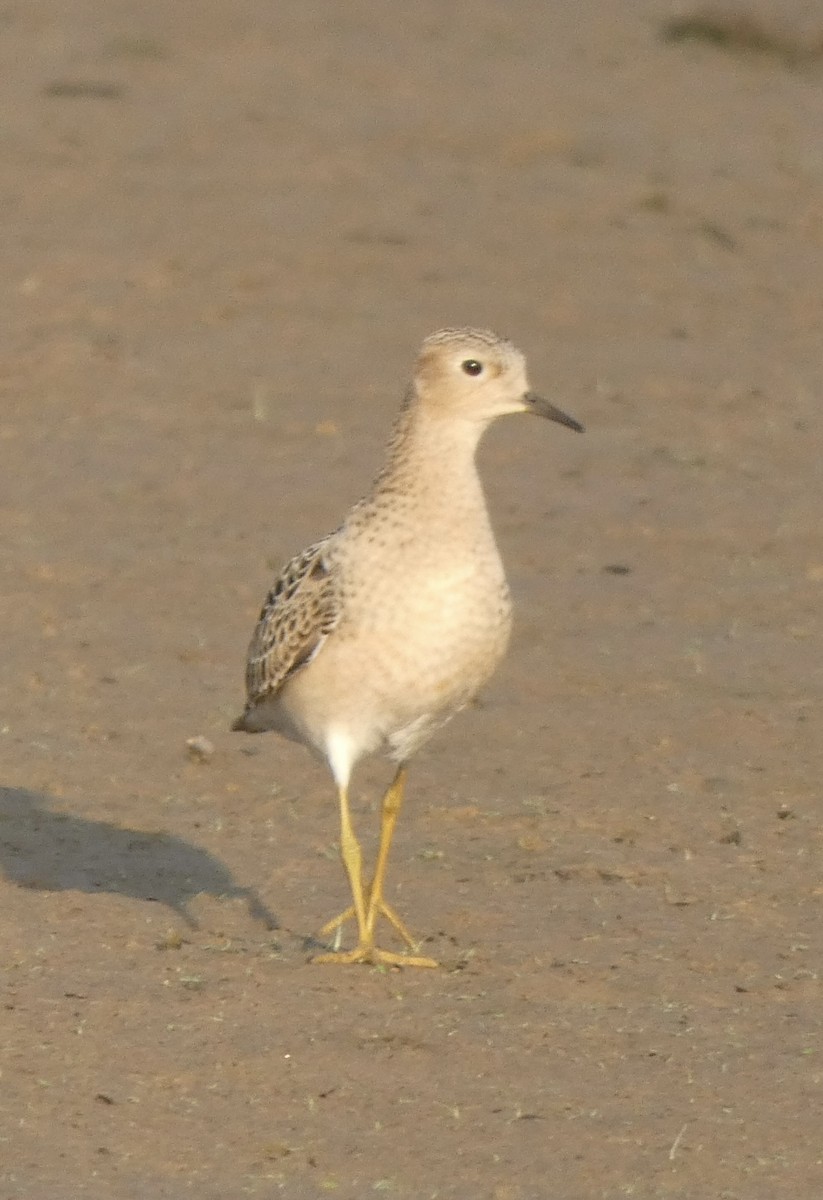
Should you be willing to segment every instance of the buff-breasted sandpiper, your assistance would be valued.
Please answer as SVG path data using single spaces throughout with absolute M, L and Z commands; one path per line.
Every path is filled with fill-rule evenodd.
M 435 960 L 418 955 L 416 942 L 384 895 L 387 864 L 410 758 L 444 723 L 472 700 L 504 655 L 511 627 L 511 600 L 475 462 L 482 432 L 499 416 L 532 413 L 581 431 L 582 425 L 530 390 L 524 357 L 509 341 L 484 330 L 444 329 L 425 339 L 389 445 L 387 461 L 368 495 L 354 506 L 337 530 L 289 561 L 269 591 L 250 645 L 246 673 L 247 705 L 233 728 L 251 733 L 274 730 L 304 744 L 328 762 L 339 797 L 341 854 L 352 894 L 352 906 L 323 926 L 322 935 L 338 934 L 348 918 L 356 919 L 358 939 L 354 949 L 320 954 L 313 961 L 436 967 Z M 380 839 L 374 872 L 367 876 L 350 816 L 349 787 L 353 767 L 363 756 L 383 752 L 398 768 L 382 802 Z M 374 937 L 379 917 L 385 917 L 412 953 L 397 954 L 377 947 Z

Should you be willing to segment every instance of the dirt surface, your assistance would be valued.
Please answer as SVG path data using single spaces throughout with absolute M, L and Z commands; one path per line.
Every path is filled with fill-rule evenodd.
M 823 1194 L 820 777 L 823 246 L 823 69 L 817 56 L 819 5 L 785 3 L 774 42 L 662 34 L 676 10 L 667 1 L 343 4 L 43 0 L 2 9 L 2 524 L 4 543 L 0 828 L 3 988 L 0 1091 L 0 1200 L 394 1196 L 491 1200 L 642 1198 L 803 1200 Z M 313 931 L 346 902 L 333 791 L 325 770 L 297 746 L 227 732 L 241 704 L 244 648 L 275 567 L 334 523 L 372 478 L 420 338 L 444 323 L 499 328 L 528 352 L 533 385 L 587 424 L 586 436 L 515 418 L 490 432 L 481 462 L 518 609 L 512 649 L 492 688 L 415 760 L 390 875 L 393 899 L 444 966 L 439 972 L 309 966 Z M 373 850 L 386 765 L 373 762 L 356 777 L 359 831 Z M 213 742 L 208 762 L 189 758 L 187 738 Z M 735 11 L 767 23 L 768 4 Z

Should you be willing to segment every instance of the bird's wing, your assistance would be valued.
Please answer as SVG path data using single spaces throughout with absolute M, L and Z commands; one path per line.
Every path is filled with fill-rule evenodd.
M 246 671 L 247 711 L 278 691 L 289 677 L 307 665 L 316 655 L 339 621 L 339 607 L 329 557 L 333 534 L 311 546 L 288 563 L 277 578 L 265 601 L 249 648 Z

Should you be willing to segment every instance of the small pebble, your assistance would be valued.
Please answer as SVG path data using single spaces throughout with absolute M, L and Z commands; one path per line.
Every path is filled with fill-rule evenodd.
M 201 735 L 186 740 L 186 745 L 189 757 L 194 761 L 202 763 L 210 762 L 215 752 L 215 748 L 212 742 L 207 738 Z

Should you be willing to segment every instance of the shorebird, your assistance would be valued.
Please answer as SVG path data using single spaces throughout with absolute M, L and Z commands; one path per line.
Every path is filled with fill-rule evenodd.
M 463 328 L 441 330 L 425 338 L 389 444 L 387 460 L 368 494 L 354 506 L 336 530 L 287 563 L 268 594 L 250 644 L 246 671 L 247 705 L 232 728 L 251 733 L 273 730 L 305 745 L 327 763 L 336 784 L 340 818 L 340 851 L 352 895 L 352 905 L 321 928 L 322 936 L 336 935 L 337 946 L 343 924 L 354 917 L 359 938 L 354 949 L 317 954 L 312 961 L 437 967 L 437 961 L 419 954 L 417 943 L 384 894 L 389 851 L 404 792 L 408 761 L 438 728 L 469 703 L 491 675 L 506 650 L 511 624 L 511 600 L 475 462 L 480 436 L 497 417 L 529 412 L 582 432 L 582 425 L 530 390 L 523 354 L 509 341 L 488 331 Z M 350 814 L 349 787 L 353 768 L 363 756 L 384 753 L 397 767 L 382 803 L 379 845 L 374 872 L 367 878 Z M 385 918 L 412 953 L 397 953 L 379 948 L 375 940 L 378 918 Z

